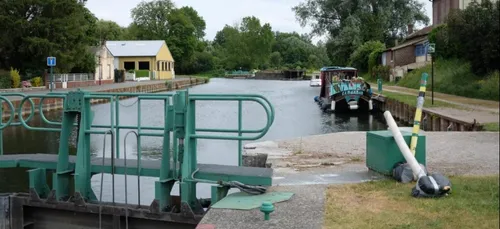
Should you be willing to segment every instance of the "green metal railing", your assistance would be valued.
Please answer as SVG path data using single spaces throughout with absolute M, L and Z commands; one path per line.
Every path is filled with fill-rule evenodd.
M 238 165 L 242 166 L 242 141 L 249 140 L 256 140 L 266 135 L 274 120 L 274 107 L 264 96 L 252 94 L 248 95 L 234 94 L 214 95 L 208 94 L 190 94 L 184 90 L 173 93 L 157 94 L 147 93 L 143 94 L 129 93 L 91 93 L 78 90 L 66 93 L 51 93 L 43 95 L 26 95 L 18 93 L 0 94 L 0 117 L 3 113 L 3 101 L 10 110 L 10 116 L 6 123 L 0 121 L 0 155 L 3 155 L 3 147 L 2 130 L 9 126 L 22 126 L 28 130 L 50 132 L 60 132 L 57 168 L 53 176 L 53 187 L 59 200 L 68 196 L 70 176 L 73 172 L 69 162 L 69 139 L 72 131 L 75 127 L 79 128 L 77 140 L 77 156 L 74 173 L 75 179 L 75 192 L 79 192 L 85 199 L 98 200 L 90 187 L 91 170 L 90 135 L 95 134 L 105 136 L 111 134 L 115 154 L 111 158 L 120 158 L 120 130 L 135 130 L 137 137 L 137 167 L 138 183 L 142 172 L 142 161 L 141 137 L 163 137 L 163 146 L 159 180 L 155 185 L 155 199 L 160 200 L 160 206 L 164 207 L 170 205 L 170 191 L 175 181 L 180 181 L 182 201 L 188 203 L 193 206 L 196 199 L 196 182 L 218 183 L 218 180 L 201 180 L 193 179 L 197 169 L 197 139 L 230 140 L 238 140 Z M 234 129 L 220 129 L 196 128 L 196 103 L 203 101 L 238 101 L 238 127 Z M 255 102 L 263 107 L 267 117 L 266 125 L 262 128 L 249 130 L 243 129 L 243 102 Z M 164 127 L 142 125 L 141 100 L 162 101 L 165 118 Z M 136 97 L 137 106 L 137 125 L 124 125 L 120 123 L 120 100 L 124 97 Z M 46 99 L 62 99 L 64 104 L 62 121 L 58 122 L 47 119 L 43 111 L 43 104 Z M 94 114 L 91 108 L 91 101 L 96 99 L 109 101 L 109 124 L 93 124 Z M 37 108 L 42 121 L 51 127 L 34 127 L 27 124 L 34 116 Z M 6 96 L 22 98 L 17 109 Z M 23 107 L 27 101 L 30 105 L 29 113 L 27 118 L 23 117 Z M 210 135 L 206 133 L 234 133 L 238 136 Z M 106 170 L 114 173 L 115 169 L 114 165 Z M 14 122 L 14 117 L 17 112 L 19 122 Z M 35 106 L 34 99 L 39 99 L 39 105 Z M 245 134 L 255 134 L 255 136 L 245 136 Z M 170 159 L 175 162 L 171 166 Z

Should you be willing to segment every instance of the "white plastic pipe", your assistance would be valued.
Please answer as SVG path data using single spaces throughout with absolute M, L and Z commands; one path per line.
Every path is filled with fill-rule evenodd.
M 331 103 L 331 110 L 334 111 L 335 111 L 335 107 L 336 103 L 337 102 L 333 101 Z
M 411 152 L 402 135 L 399 129 L 390 112 L 385 110 L 384 115 L 384 116 L 396 142 L 404 157 L 411 168 L 414 174 L 417 178 L 419 178 L 426 175 L 425 173 L 419 165 L 416 159 Z
M 369 110 L 371 111 L 373 108 L 373 101 L 370 99 L 368 102 Z

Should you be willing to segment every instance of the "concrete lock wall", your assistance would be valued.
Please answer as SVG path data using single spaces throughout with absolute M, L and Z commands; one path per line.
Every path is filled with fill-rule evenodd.
M 7 195 L 0 194 L 0 229 L 10 229 L 10 197 Z

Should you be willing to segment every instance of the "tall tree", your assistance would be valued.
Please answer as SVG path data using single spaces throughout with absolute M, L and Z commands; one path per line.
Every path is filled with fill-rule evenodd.
M 103 20 L 99 20 L 98 22 L 97 20 L 97 30 L 98 36 L 101 42 L 103 41 L 110 40 L 119 40 L 123 39 L 125 35 L 126 29 L 119 26 L 116 22 L 112 21 Z
M 41 73 L 46 67 L 46 56 L 54 56 L 58 58 L 58 63 L 56 70 L 62 72 L 68 72 L 75 68 L 90 71 L 95 68 L 95 61 L 89 61 L 93 57 L 88 50 L 88 45 L 97 45 L 96 32 L 96 17 L 83 5 L 74 0 L 26 0 L 24 1 L 0 1 L 0 31 L 0 67 L 5 68 L 13 67 L 19 69 L 22 73 L 31 72 Z
M 340 64 L 344 64 L 356 47 L 370 40 L 375 40 L 383 42 L 388 46 L 392 46 L 396 40 L 404 37 L 408 34 L 407 25 L 419 23 L 427 25 L 429 21 L 423 10 L 423 4 L 414 0 L 308 0 L 293 8 L 300 23 L 303 26 L 310 24 L 313 29 L 312 33 L 318 35 L 322 35 L 326 33 L 329 35 L 328 52 L 332 61 Z

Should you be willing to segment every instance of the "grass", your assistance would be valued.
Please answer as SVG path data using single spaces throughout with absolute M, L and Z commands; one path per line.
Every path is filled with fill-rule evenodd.
M 492 123 L 484 123 L 483 126 L 483 131 L 500 132 L 500 126 L 498 122 L 494 122 Z
M 414 107 L 416 106 L 417 96 L 415 95 L 410 95 L 391 92 L 383 91 L 382 94 L 388 98 L 394 99 L 396 100 L 412 106 Z M 424 107 L 428 108 L 435 107 L 443 107 L 458 108 L 463 109 L 463 108 L 454 104 L 448 103 L 442 101 L 436 100 L 434 100 L 434 104 L 432 104 L 429 98 L 426 98 L 425 102 L 424 103 Z
M 443 93 L 473 98 L 497 101 L 500 101 L 499 83 L 500 85 L 500 74 L 498 71 L 490 73 L 484 76 L 479 76 L 471 72 L 470 64 L 464 61 L 455 59 L 447 60 L 438 59 L 435 63 L 434 84 L 435 91 Z M 420 83 L 421 75 L 425 72 L 429 74 L 428 83 L 428 88 L 431 88 L 431 65 L 428 65 L 422 68 L 416 69 L 410 72 L 396 84 L 399 86 L 407 87 L 409 88 L 418 89 Z
M 452 195 L 438 199 L 423 199 L 411 197 L 411 189 L 416 184 L 402 184 L 391 180 L 339 186 L 330 186 L 327 191 L 325 211 L 324 228 L 370 228 L 374 229 L 401 228 L 447 228 L 451 229 L 466 228 L 499 228 L 499 175 L 483 177 L 452 177 Z

